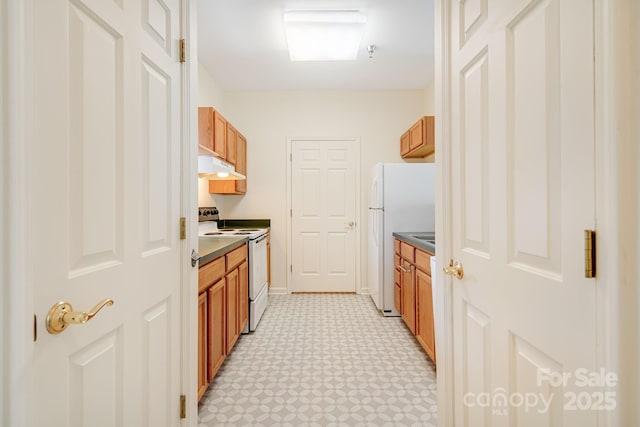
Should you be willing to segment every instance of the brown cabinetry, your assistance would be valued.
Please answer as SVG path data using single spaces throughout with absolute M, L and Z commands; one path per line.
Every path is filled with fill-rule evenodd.
M 434 116 L 425 116 L 420 119 L 406 132 L 400 137 L 400 149 L 402 158 L 419 158 L 424 157 L 433 153 L 435 149 L 434 120 Z
M 227 122 L 226 141 L 226 160 L 235 166 L 236 162 L 236 145 L 238 132 L 231 124 Z
M 208 353 L 207 348 L 207 293 L 206 292 L 199 294 L 198 303 L 198 399 L 200 399 L 206 390 L 209 383 L 207 376 Z
M 415 335 L 416 331 L 416 316 L 415 283 L 414 266 L 404 259 L 401 266 L 401 285 L 402 317 L 411 332 Z
M 234 163 L 236 172 L 246 176 L 247 174 L 247 164 L 246 160 L 247 154 L 247 142 L 245 136 L 230 126 L 233 130 L 229 133 L 234 136 L 227 139 L 234 141 L 227 144 L 227 153 L 229 157 L 232 149 L 233 151 L 233 160 L 227 159 L 230 163 Z M 209 192 L 212 194 L 245 194 L 247 186 L 246 179 L 242 180 L 209 180 Z
M 400 312 L 404 321 L 434 363 L 436 362 L 432 289 L 430 262 L 431 254 L 397 239 L 394 241 L 395 259 L 395 268 L 394 301 L 396 309 Z
M 226 150 L 227 142 L 227 121 L 218 111 L 214 110 L 213 112 L 214 116 L 214 127 L 213 148 L 214 154 L 222 159 L 226 160 L 227 156 Z
M 221 114 L 211 107 L 199 107 L 198 112 L 198 129 L 199 155 L 213 155 L 226 160 L 226 148 L 227 142 L 226 138 L 227 130 L 227 121 Z
M 213 378 L 219 369 L 226 356 L 226 336 L 225 332 L 226 316 L 225 281 L 221 279 L 208 289 L 206 293 L 208 301 L 208 318 L 207 322 L 208 328 L 208 332 L 206 336 L 208 353 L 207 374 L 207 385 Z
M 215 376 L 226 357 L 232 349 L 248 319 L 248 264 L 247 259 L 248 249 L 246 244 L 234 249 L 199 268 L 198 329 L 198 398 L 200 399 Z
M 239 335 L 238 324 L 239 288 L 239 277 L 238 270 L 235 269 L 228 273 L 225 278 L 226 282 L 226 291 L 227 295 L 226 302 L 227 317 L 226 338 L 226 344 L 228 349 L 231 349 L 237 340 Z
M 418 315 L 416 325 L 416 330 L 415 334 L 417 339 L 430 357 L 435 362 L 436 361 L 435 350 L 434 322 L 433 317 L 433 308 L 432 287 L 431 276 L 420 269 L 416 269 L 416 303 Z

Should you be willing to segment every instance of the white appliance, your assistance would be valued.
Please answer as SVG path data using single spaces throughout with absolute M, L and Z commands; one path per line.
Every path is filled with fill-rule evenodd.
M 268 303 L 267 264 L 266 228 L 255 227 L 249 228 L 230 227 L 218 228 L 219 215 L 216 208 L 205 208 L 204 212 L 200 210 L 200 221 L 198 227 L 198 235 L 202 237 L 218 238 L 243 237 L 248 237 L 248 268 L 249 272 L 248 285 L 248 294 L 249 305 L 248 309 L 249 321 L 242 332 L 255 331 L 260 320 L 267 307 Z
M 377 308 L 386 316 L 400 316 L 394 307 L 394 263 L 393 232 L 435 232 L 435 165 L 431 163 L 405 163 L 401 164 L 377 163 L 372 170 L 369 199 L 368 264 L 368 278 L 370 293 Z

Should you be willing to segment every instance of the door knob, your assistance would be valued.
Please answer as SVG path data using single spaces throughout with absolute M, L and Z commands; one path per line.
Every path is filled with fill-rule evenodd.
M 46 322 L 47 331 L 52 334 L 57 334 L 66 329 L 67 325 L 72 324 L 84 324 L 93 318 L 103 307 L 113 305 L 114 301 L 111 299 L 104 299 L 94 306 L 90 312 L 74 312 L 71 304 L 67 302 L 63 301 L 57 303 L 52 306 L 47 315 Z
M 443 267 L 443 270 L 445 274 L 451 275 L 457 278 L 458 279 L 462 279 L 464 275 L 462 264 L 462 263 L 458 261 L 454 262 L 455 261 L 451 260 L 450 261 L 449 267 Z
M 355 221 L 349 221 L 344 223 L 349 229 L 353 229 L 355 225 Z

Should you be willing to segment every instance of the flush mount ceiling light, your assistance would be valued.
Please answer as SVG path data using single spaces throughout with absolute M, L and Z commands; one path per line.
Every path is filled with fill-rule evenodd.
M 366 22 L 366 15 L 356 10 L 308 10 L 306 11 L 285 11 L 283 17 L 290 58 L 291 61 L 317 61 L 352 60 L 356 59 Z

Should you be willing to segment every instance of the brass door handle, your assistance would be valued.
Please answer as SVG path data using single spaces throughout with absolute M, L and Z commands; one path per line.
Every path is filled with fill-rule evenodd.
M 71 304 L 65 301 L 58 302 L 52 306 L 47 315 L 46 322 L 47 331 L 52 334 L 57 334 L 63 331 L 70 324 L 84 324 L 93 318 L 103 307 L 113 305 L 114 301 L 111 299 L 104 299 L 94 306 L 90 312 L 74 312 Z
M 445 274 L 451 275 L 457 278 L 458 279 L 462 279 L 464 275 L 463 268 L 461 262 L 457 261 L 454 264 L 454 260 L 450 260 L 450 264 L 449 267 L 443 267 L 443 270 Z

